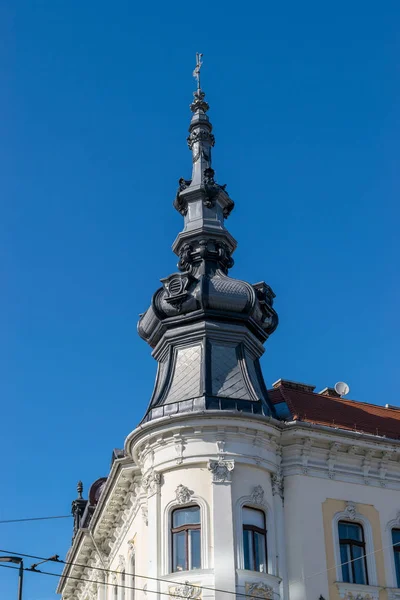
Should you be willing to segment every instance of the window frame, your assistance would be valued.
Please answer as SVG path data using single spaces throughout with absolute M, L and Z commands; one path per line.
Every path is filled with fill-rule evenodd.
M 268 532 L 266 515 L 264 510 L 259 508 L 255 508 L 246 504 L 242 505 L 242 532 L 247 531 L 251 531 L 252 547 L 252 557 L 253 567 L 255 567 L 257 562 L 256 559 L 256 540 L 255 533 L 262 535 L 264 539 L 264 545 L 265 559 L 264 563 L 265 567 L 265 571 L 256 570 L 255 568 L 251 569 L 245 569 L 253 572 L 262 573 L 268 573 L 268 545 L 267 538 Z M 261 513 L 263 517 L 264 529 L 263 529 L 255 525 L 245 524 L 243 520 L 243 515 L 244 509 L 250 510 Z M 243 557 L 244 569 L 245 567 L 245 549 L 243 543 Z
M 201 532 L 202 528 L 201 507 L 196 503 L 191 503 L 184 506 L 176 506 L 172 509 L 171 514 L 170 534 L 171 544 L 171 549 L 170 572 L 173 573 L 177 573 L 195 570 L 197 571 L 203 568 L 202 561 L 202 536 Z M 183 530 L 185 533 L 185 567 L 182 571 L 174 570 L 174 535 L 182 532 Z M 199 513 L 199 523 L 195 524 L 185 524 L 177 527 L 173 527 L 173 522 L 174 512 L 183 511 L 189 508 L 194 508 L 194 507 L 198 509 Z M 192 561 L 189 549 L 189 531 L 200 531 L 200 566 L 197 570 L 192 568 Z
M 335 513 L 332 519 L 332 535 L 336 575 L 336 581 L 343 584 L 344 586 L 351 585 L 355 586 L 358 584 L 349 584 L 343 581 L 343 577 L 341 563 L 342 562 L 340 553 L 339 534 L 338 521 L 350 521 L 355 523 L 362 524 L 366 546 L 366 557 L 368 573 L 369 586 L 378 586 L 377 571 L 376 567 L 374 538 L 371 523 L 367 517 L 359 511 L 359 507 L 364 508 L 365 505 L 357 503 L 354 518 L 349 519 L 348 510 L 342 510 Z
M 400 522 L 399 525 L 391 528 L 390 531 L 391 540 L 392 544 L 392 554 L 394 566 L 394 578 L 395 584 L 399 589 L 400 587 L 400 543 L 396 543 L 397 545 L 393 542 L 393 531 L 398 531 L 400 535 Z M 397 572 L 396 563 L 396 557 L 397 553 L 399 556 L 399 572 Z
M 342 580 L 345 583 L 349 583 L 357 585 L 369 585 L 369 581 L 368 566 L 366 558 L 366 543 L 364 529 L 363 525 L 360 523 L 343 519 L 338 520 L 338 529 L 339 549 L 344 545 L 350 547 L 350 562 L 348 563 L 351 574 L 352 581 L 344 581 L 343 565 L 341 560 Z M 360 541 L 349 538 L 341 538 L 339 529 L 341 524 L 347 524 L 360 527 L 362 540 Z M 355 561 L 363 559 L 365 574 L 365 582 L 355 582 Z M 354 557 L 353 548 L 355 546 L 363 549 L 363 556 L 358 558 Z

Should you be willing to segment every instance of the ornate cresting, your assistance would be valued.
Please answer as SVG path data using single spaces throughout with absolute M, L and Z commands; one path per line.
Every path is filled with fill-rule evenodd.
M 201 54 L 198 54 L 194 75 L 197 81 L 197 88 L 191 105 L 192 117 L 189 128 L 188 145 L 192 153 L 192 176 L 190 180 L 180 179 L 174 205 L 184 218 L 184 227 L 173 244 L 173 249 L 179 258 L 178 267 L 179 271 L 161 280 L 163 286 L 154 294 L 150 308 L 142 315 L 138 325 L 139 334 L 154 348 L 153 355 L 159 364 L 155 388 L 144 420 L 148 420 L 176 413 L 209 410 L 231 410 L 267 414 L 272 413 L 258 360 L 264 351 L 263 344 L 278 325 L 278 317 L 272 306 L 275 295 L 270 287 L 263 282 L 252 285 L 228 276 L 228 271 L 233 265 L 232 255 L 237 245 L 236 241 L 225 227 L 225 221 L 235 205 L 226 191 L 226 185 L 217 184 L 211 160 L 211 154 L 215 140 L 207 113 L 209 107 L 200 85 Z

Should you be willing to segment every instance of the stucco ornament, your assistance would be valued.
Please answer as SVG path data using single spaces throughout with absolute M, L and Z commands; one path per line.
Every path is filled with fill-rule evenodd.
M 261 488 L 263 487 L 259 485 L 255 487 L 254 487 L 253 491 L 251 495 L 252 502 L 255 504 L 259 504 L 260 505 L 264 504 L 264 497 L 265 493 L 263 488 Z
M 272 491 L 273 495 L 279 495 L 283 500 L 284 494 L 284 481 L 283 472 L 281 467 L 279 467 L 276 473 L 271 474 Z
M 193 491 L 189 490 L 190 489 L 185 486 L 181 484 L 176 488 L 175 492 L 176 496 L 176 500 L 178 504 L 184 504 L 189 503 L 192 497 Z
M 153 470 L 151 470 L 144 478 L 143 476 L 142 483 L 143 487 L 147 492 L 148 496 L 153 494 L 157 492 L 158 488 L 161 484 L 161 474 Z
M 175 586 L 169 586 L 169 592 L 170 598 L 176 598 L 176 597 L 188 599 L 198 599 L 201 595 L 201 587 L 195 586 L 197 585 L 191 584 L 188 580 L 184 584 Z
M 234 461 L 224 460 L 220 458 L 217 460 L 210 460 L 207 468 L 211 471 L 214 484 L 215 483 L 223 483 L 231 481 L 231 472 L 234 468 Z
M 148 507 L 146 506 L 142 506 L 142 518 L 146 526 L 147 524 L 148 526 Z
M 369 593 L 363 594 L 365 593 L 353 593 L 349 591 L 347 591 L 344 596 L 343 600 L 373 600 L 373 595 L 372 597 Z
M 356 508 L 356 506 L 354 502 L 348 501 L 344 512 L 346 517 L 347 518 L 351 520 L 355 520 L 357 511 Z
M 246 583 L 245 590 L 246 595 L 257 598 L 272 599 L 274 595 L 273 588 L 262 582 L 257 582 L 255 583 Z

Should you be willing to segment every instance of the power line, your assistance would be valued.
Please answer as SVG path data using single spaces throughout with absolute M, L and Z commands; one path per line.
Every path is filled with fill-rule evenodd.
M 0 524 L 13 523 L 19 522 L 36 521 L 44 520 L 57 519 L 72 518 L 72 515 L 64 515 L 60 516 L 48 516 L 42 517 L 28 518 L 16 519 L 0 520 Z
M 90 569 L 110 573 L 116 575 L 120 575 L 122 572 L 102 567 L 90 566 L 72 562 L 64 561 L 60 559 L 50 561 L 70 566 L 80 567 L 84 569 Z M 125 576 L 130 577 L 144 579 L 176 585 L 182 585 L 182 581 L 175 581 L 168 579 L 164 579 L 141 575 L 137 573 L 129 573 L 125 571 Z M 195 588 L 234 595 L 239 595 L 244 598 L 254 598 L 250 595 L 211 587 L 198 585 L 194 585 Z M 47 560 L 43 557 L 5 550 L 0 549 L 0 552 L 3 553 L 41 560 Z M 69 578 L 85 581 L 90 581 L 82 578 L 68 575 L 59 575 L 60 578 L 68 579 Z M 130 589 L 139 589 L 139 591 L 144 591 L 140 588 L 134 588 L 120 584 L 111 582 L 109 583 L 103 582 L 107 585 L 113 585 L 121 587 L 127 587 Z M 31 572 L 46 573 L 39 570 L 32 570 L 28 568 L 26 570 Z M 275 591 L 274 594 L 279 595 Z M 49 573 L 53 575 L 57 574 Z
M 76 577 L 69 575 L 65 575 L 54 573 L 38 570 L 33 570 L 24 566 L 23 570 L 32 573 L 57 577 L 61 579 L 71 579 L 91 583 L 95 583 L 98 585 L 104 585 L 138 591 L 142 592 L 143 589 L 136 587 L 127 585 L 119 584 L 112 582 L 99 582 L 95 580 L 81 577 Z M 171 594 L 171 592 L 162 592 L 155 590 L 147 589 L 145 593 L 153 593 L 170 597 L 172 595 L 176 598 L 180 598 L 188 600 L 186 596 L 177 594 Z M 8 565 L 0 564 L 0 567 L 13 569 L 19 571 L 19 567 L 12 567 Z M 193 587 L 201 589 L 202 586 L 198 586 L 194 585 Z M 206 589 L 215 589 L 213 588 L 203 588 Z M 183 584 L 179 581 L 179 585 Z M 241 595 L 243 594 L 238 594 L 234 593 L 237 595 Z M 56 562 L 62 562 L 61 560 Z
M 291 584 L 304 582 L 309 579 L 323 574 L 335 569 L 377 553 L 389 548 L 400 545 L 400 541 L 399 542 L 386 546 L 365 554 L 360 557 L 335 565 L 317 573 L 305 577 L 301 579 L 293 580 L 289 582 Z M 26 571 L 54 576 L 64 579 L 70 579 L 89 582 L 98 584 L 99 582 L 94 580 L 90 580 L 85 578 L 47 572 L 39 570 L 35 570 L 28 568 L 23 568 Z M 77 563 L 69 562 L 58 559 L 52 562 L 64 564 L 70 566 L 76 566 L 85 569 L 97 570 L 114 574 L 120 574 L 120 572 L 105 568 L 85 565 Z M 135 574 L 125 572 L 125 576 L 135 577 L 177 585 L 181 585 L 183 581 L 174 581 L 167 579 L 157 578 Z M 217 591 L 223 593 L 231 594 L 245 598 L 254 598 L 248 594 L 243 594 L 226 590 L 198 585 L 194 585 L 195 588 L 204 590 Z M 5 550 L 0 550 L 1 553 L 17 555 L 24 557 L 42 560 L 48 560 L 43 557 Z M 102 582 L 102 584 L 142 591 L 143 589 L 112 582 Z M 170 593 L 162 592 L 158 592 L 154 590 L 146 590 L 149 592 L 158 593 L 162 595 L 171 595 Z M 0 563 L 0 567 L 11 568 L 18 570 L 18 567 L 12 567 Z M 178 594 L 176 597 L 180 597 Z

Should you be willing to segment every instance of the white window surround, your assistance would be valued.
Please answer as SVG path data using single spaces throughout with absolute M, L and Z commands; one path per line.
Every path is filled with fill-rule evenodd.
M 177 574 L 188 573 L 197 573 L 209 568 L 209 507 L 205 500 L 201 497 L 192 494 L 190 502 L 180 504 L 175 500 L 168 503 L 164 509 L 162 535 L 163 536 L 162 545 L 163 550 L 161 563 L 162 569 L 162 573 L 165 575 L 173 573 L 172 568 L 172 540 L 171 536 L 172 518 L 172 513 L 174 509 L 180 509 L 189 506 L 198 505 L 200 509 L 200 521 L 201 527 L 200 531 L 201 545 L 201 569 L 196 569 L 192 571 L 181 571 Z
M 335 564 L 336 566 L 336 578 L 337 582 L 343 582 L 343 586 L 351 585 L 352 589 L 356 587 L 367 588 L 378 585 L 375 559 L 372 529 L 371 525 L 367 518 L 356 511 L 350 519 L 348 511 L 343 511 L 335 514 L 332 521 Z M 358 523 L 363 527 L 365 543 L 365 549 L 369 586 L 358 586 L 358 584 L 349 584 L 343 581 L 340 550 L 339 535 L 338 527 L 339 521 L 346 521 L 352 523 Z
M 255 503 L 252 495 L 244 496 L 238 499 L 235 506 L 236 542 L 237 569 L 244 571 L 243 527 L 243 507 L 245 506 L 257 510 L 262 510 L 265 515 L 267 534 L 267 562 L 268 574 L 273 576 L 277 574 L 276 555 L 276 541 L 272 510 L 269 504 L 265 500 L 261 503 Z M 254 571 L 245 571 L 249 573 Z
M 396 517 L 387 523 L 385 530 L 386 546 L 388 547 L 390 555 L 390 572 L 386 575 L 388 575 L 388 582 L 391 587 L 396 590 L 399 590 L 399 599 L 400 597 L 400 590 L 398 587 L 397 582 L 395 565 L 394 556 L 392 534 L 392 529 L 400 529 L 400 511 L 398 511 Z

